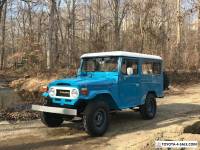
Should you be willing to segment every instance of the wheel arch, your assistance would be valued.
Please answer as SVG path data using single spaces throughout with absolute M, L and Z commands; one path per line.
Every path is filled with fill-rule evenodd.
M 95 96 L 88 100 L 83 100 L 85 99 L 80 100 L 80 101 L 77 105 L 77 107 L 80 113 L 82 113 L 87 105 L 92 102 L 97 101 L 103 101 L 108 105 L 110 110 L 119 109 L 114 99 L 111 95 L 112 94 L 106 93 L 98 93 L 100 94 L 96 94 Z
M 102 94 L 97 94 L 93 99 L 93 100 L 98 101 L 103 101 L 108 105 L 111 110 L 114 109 L 118 109 L 117 105 L 113 97 L 111 97 L 113 96 L 108 93 L 100 93 Z
M 146 96 L 150 94 L 152 94 L 156 97 L 157 97 L 157 93 L 154 91 L 148 91 Z

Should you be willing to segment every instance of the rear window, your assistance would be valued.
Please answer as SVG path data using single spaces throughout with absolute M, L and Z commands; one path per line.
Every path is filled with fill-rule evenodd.
M 144 62 L 142 65 L 142 73 L 145 75 L 160 75 L 161 73 L 161 63 L 159 62 Z

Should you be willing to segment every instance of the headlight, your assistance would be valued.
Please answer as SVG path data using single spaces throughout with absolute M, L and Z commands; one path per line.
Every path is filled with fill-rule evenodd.
M 72 89 L 71 92 L 71 97 L 74 98 L 78 98 L 79 94 L 79 93 L 78 89 Z
M 53 88 L 50 88 L 48 92 L 51 97 L 57 96 L 56 95 L 56 89 L 52 87 Z

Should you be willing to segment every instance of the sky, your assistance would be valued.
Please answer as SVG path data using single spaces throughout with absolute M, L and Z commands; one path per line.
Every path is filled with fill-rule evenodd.
M 26 3 L 21 1 L 22 0 L 14 0 L 13 3 L 12 10 L 8 11 L 9 12 L 7 14 L 9 19 L 11 16 L 12 13 L 12 16 L 16 16 L 17 15 L 16 13 L 18 8 L 17 7 L 19 2 L 22 6 L 20 7 L 25 7 L 26 5 Z M 196 0 L 181 0 L 182 6 L 181 4 L 182 10 L 188 10 L 192 8 L 193 7 L 195 7 L 191 4 Z M 90 1 L 92 0 L 76 0 L 78 4 L 82 5 L 86 4 L 86 5 L 90 4 Z M 46 6 L 46 9 L 43 4 L 43 7 L 34 7 L 34 11 L 40 11 L 42 8 L 44 12 L 45 10 L 48 11 L 48 6 Z M 193 13 L 191 16 L 192 20 L 196 20 L 197 18 L 197 13 Z M 65 7 L 66 5 L 65 1 L 69 1 L 67 0 L 61 0 L 61 7 Z

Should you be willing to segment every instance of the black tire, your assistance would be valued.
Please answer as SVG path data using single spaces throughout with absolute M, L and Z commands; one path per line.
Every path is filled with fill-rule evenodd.
M 163 88 L 164 90 L 168 90 L 169 89 L 170 81 L 168 76 L 166 72 L 163 72 Z
M 140 112 L 143 118 L 149 120 L 154 118 L 156 114 L 157 108 L 156 99 L 154 95 L 155 94 L 148 94 L 146 97 L 145 102 L 144 104 L 140 106 Z
M 101 136 L 107 131 L 109 124 L 109 108 L 107 104 L 105 102 L 101 101 L 94 101 L 96 102 L 92 102 L 87 105 L 84 111 L 83 118 L 83 123 L 85 131 L 91 136 Z
M 48 96 L 46 99 L 46 97 L 42 99 L 42 105 L 45 106 L 51 106 L 52 104 L 52 102 L 50 98 Z
M 52 107 L 53 106 L 52 102 L 50 98 L 43 98 L 42 102 L 43 106 L 48 106 Z M 75 116 L 70 116 L 64 115 L 66 116 L 62 115 L 57 114 L 53 115 L 56 116 L 58 118 L 62 118 L 63 116 L 63 121 L 66 120 L 64 121 L 69 121 L 73 119 L 74 117 Z M 43 114 L 42 113 L 42 115 L 43 115 Z M 43 118 L 44 118 L 44 117 L 43 116 Z
M 51 113 L 43 112 L 41 114 L 41 119 L 42 123 L 46 125 L 48 127 L 58 127 L 62 124 L 64 120 L 60 115 Z
M 42 123 L 48 127 L 58 127 L 62 124 L 64 120 L 61 115 L 57 114 L 50 113 L 44 112 L 42 112 L 41 115 L 41 119 Z M 49 99 L 51 98 L 44 98 L 43 101 L 43 105 L 46 106 L 51 106 L 52 104 L 51 100 Z

